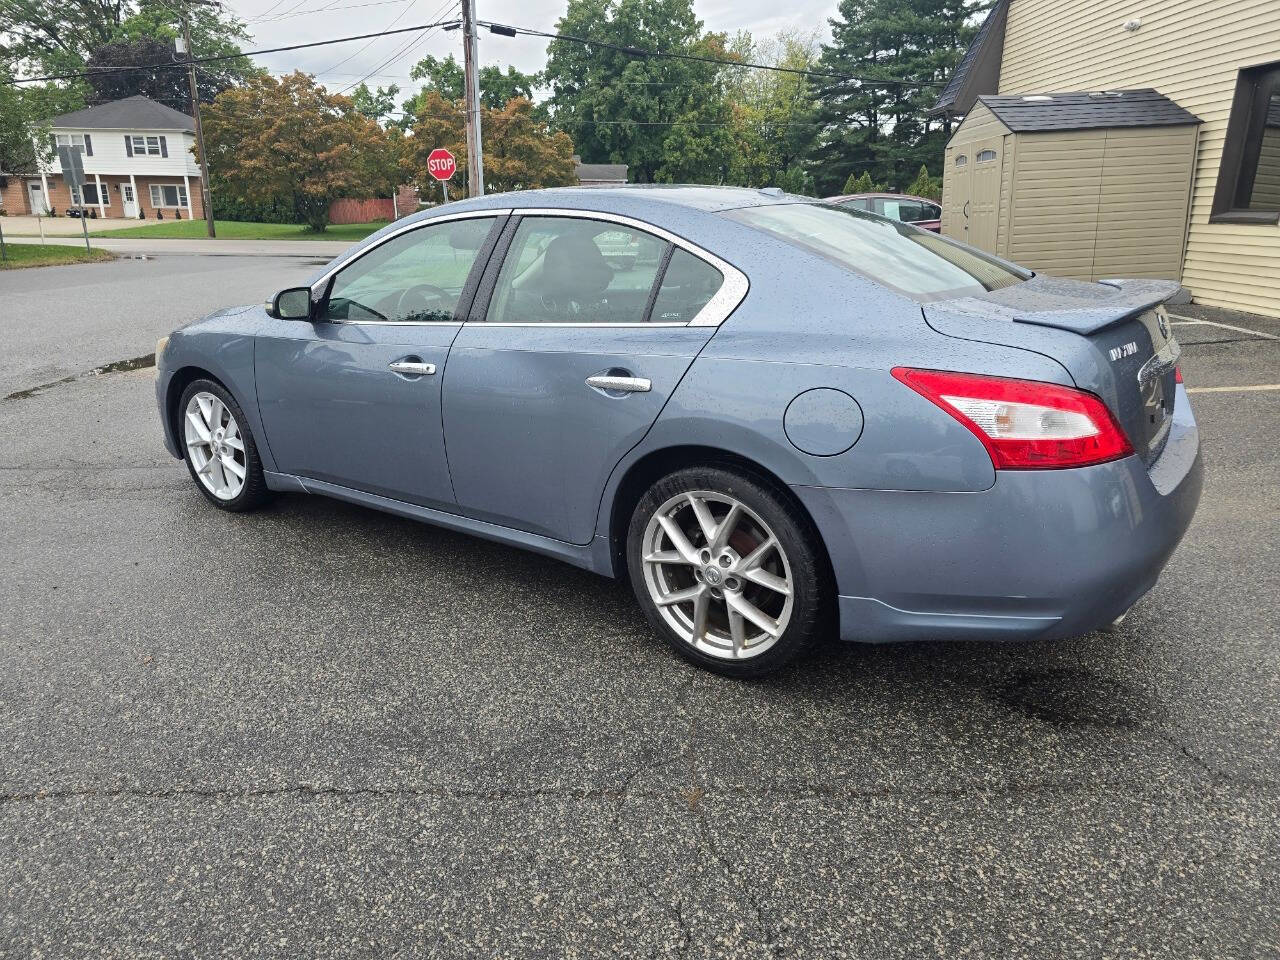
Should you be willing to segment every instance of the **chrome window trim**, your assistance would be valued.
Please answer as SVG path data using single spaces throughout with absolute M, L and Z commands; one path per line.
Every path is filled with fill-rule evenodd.
M 454 221 L 487 217 L 496 218 L 511 214 L 512 208 L 494 208 L 490 209 L 458 212 L 411 223 L 388 234 L 350 258 L 331 268 L 310 286 L 313 299 L 323 295 L 324 288 L 336 273 L 355 263 L 384 244 L 404 234 L 417 229 L 424 229 L 433 225 Z M 322 322 L 351 324 L 404 326 L 413 325 L 447 325 L 458 324 L 462 321 L 432 321 L 428 322 L 398 321 L 376 321 L 327 320 Z
M 646 327 L 691 326 L 718 326 L 731 315 L 745 298 L 749 289 L 749 280 L 740 270 L 709 251 L 661 227 L 632 217 L 599 211 L 570 208 L 516 208 L 509 212 L 517 216 L 558 217 L 595 220 L 623 225 L 652 234 L 677 246 L 716 268 L 723 277 L 722 285 L 696 316 L 686 323 L 667 324 L 661 323 L 543 323 L 489 322 L 485 320 L 467 321 L 475 324 L 486 323 L 495 327 L 590 327 L 642 329 Z
M 407 327 L 414 326 L 418 327 L 429 326 L 448 326 L 459 327 L 463 326 L 463 321 L 454 320 L 448 321 L 395 321 L 373 320 L 323 320 L 317 322 L 351 325 L 369 325 Z
M 636 330 L 652 328 L 684 328 L 694 325 L 690 322 L 668 322 L 646 323 L 641 321 L 633 322 L 596 322 L 586 321 L 578 323 L 567 322 L 490 322 L 480 320 L 478 321 L 466 321 L 471 324 L 497 328 L 585 328 L 630 329 Z

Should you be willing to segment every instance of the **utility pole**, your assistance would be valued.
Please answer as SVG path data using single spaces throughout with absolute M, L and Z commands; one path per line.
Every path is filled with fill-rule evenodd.
M 188 17 L 185 6 L 181 12 L 184 44 L 188 67 L 190 95 L 192 103 L 195 128 L 196 143 L 201 165 L 201 180 L 202 200 L 207 226 L 207 235 L 211 238 L 216 237 L 210 190 L 208 162 L 203 135 L 200 104 Z
M 466 92 L 466 122 L 468 185 L 470 197 L 484 196 L 483 164 L 478 72 L 479 68 L 475 0 L 461 0 L 464 53 L 464 77 Z

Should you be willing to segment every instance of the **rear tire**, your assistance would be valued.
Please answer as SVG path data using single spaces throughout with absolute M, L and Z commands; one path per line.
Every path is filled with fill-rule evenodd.
M 701 667 L 733 678 L 757 677 L 776 671 L 810 650 L 828 631 L 833 590 L 824 553 L 811 524 L 773 482 L 725 466 L 706 466 L 681 469 L 657 481 L 637 504 L 629 526 L 627 548 L 628 569 L 633 589 L 653 628 L 678 655 Z
M 176 414 L 178 442 L 182 444 L 185 461 L 196 486 L 209 502 L 220 509 L 233 512 L 253 510 L 269 497 L 259 455 L 246 417 L 241 407 L 223 386 L 209 379 L 196 379 L 188 385 L 179 400 Z

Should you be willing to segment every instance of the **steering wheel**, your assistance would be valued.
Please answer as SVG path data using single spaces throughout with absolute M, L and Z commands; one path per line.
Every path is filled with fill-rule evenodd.
M 399 319 L 438 311 L 450 298 L 450 294 L 442 288 L 432 284 L 422 283 L 408 287 L 400 293 L 397 299 L 394 313 Z

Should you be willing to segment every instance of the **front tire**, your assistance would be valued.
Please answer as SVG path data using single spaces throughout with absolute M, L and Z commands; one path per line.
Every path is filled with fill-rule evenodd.
M 754 678 L 777 670 L 809 650 L 825 634 L 832 592 L 825 558 L 811 525 L 774 484 L 726 467 L 684 468 L 657 481 L 636 505 L 628 531 L 627 558 L 632 587 L 652 626 L 676 653 L 698 666 L 729 676 Z
M 256 445 L 243 410 L 224 387 L 210 379 L 197 379 L 188 385 L 180 398 L 177 411 L 179 432 L 183 442 L 184 458 L 196 486 L 208 501 L 220 509 L 235 512 L 251 510 L 266 500 L 268 493 Z

